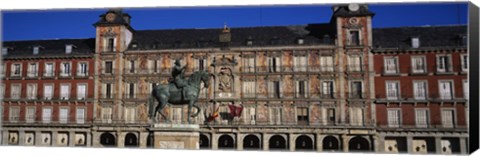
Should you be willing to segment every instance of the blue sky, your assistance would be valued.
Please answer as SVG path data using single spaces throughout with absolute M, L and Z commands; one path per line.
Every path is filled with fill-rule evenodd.
M 126 8 L 123 10 L 132 16 L 132 27 L 137 30 L 156 29 L 197 28 L 222 28 L 225 22 L 229 27 L 244 27 L 261 26 L 284 25 L 299 25 L 311 23 L 328 23 L 332 14 L 331 5 L 290 5 L 288 6 L 250 6 L 228 7 L 203 7 L 153 8 L 140 8 L 130 9 Z M 100 14 L 104 13 L 107 9 L 85 9 L 81 10 L 61 10 L 39 11 L 10 11 L 2 13 L 3 19 L 3 23 L 2 28 L 4 41 L 21 40 L 29 40 L 65 38 L 90 38 L 95 36 L 95 30 L 92 24 L 96 22 Z M 468 7 L 467 3 L 406 3 L 402 4 L 370 4 L 369 9 L 376 14 L 373 18 L 373 27 L 388 27 L 411 26 L 467 24 L 468 12 Z

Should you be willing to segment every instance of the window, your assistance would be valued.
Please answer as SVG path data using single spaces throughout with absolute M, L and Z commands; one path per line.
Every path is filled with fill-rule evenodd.
M 270 123 L 270 124 L 279 125 L 281 124 L 282 110 L 280 107 L 272 107 L 274 108 L 270 108 L 270 115 L 269 113 L 270 121 L 269 119 Z
M 17 63 L 12 65 L 12 69 L 11 76 L 16 76 L 14 77 L 21 76 L 21 64 Z
M 68 100 L 70 96 L 70 84 L 61 84 L 60 92 L 61 96 L 60 98 L 63 100 Z
M 196 62 L 196 64 L 197 70 L 202 71 L 207 69 L 207 61 L 205 59 L 201 58 L 195 60 Z
M 126 97 L 127 98 L 135 98 L 135 83 L 127 83 L 126 86 L 126 94 L 127 92 Z
M 309 121 L 309 117 L 308 108 L 306 107 L 300 107 L 298 108 L 297 109 L 297 124 L 302 125 L 308 125 Z
M 105 85 L 105 93 L 104 91 L 105 95 L 105 98 L 109 98 L 108 99 L 112 98 L 112 84 L 108 83 L 106 84 Z
M 256 84 L 255 86 L 255 81 L 243 81 L 243 96 L 246 97 L 255 97 L 255 90 Z
M 27 107 L 26 110 L 25 119 L 26 117 L 26 122 L 29 123 L 33 123 L 35 120 L 35 107 Z
M 334 98 L 333 81 L 323 81 L 322 84 L 322 98 Z
M 385 63 L 385 71 L 383 71 L 387 74 L 393 74 L 398 73 L 397 68 L 398 68 L 397 65 L 397 58 L 393 57 L 388 57 L 384 59 Z
M 392 110 L 388 110 L 388 127 L 399 127 L 400 125 L 400 110 L 396 109 Z
M 271 98 L 280 98 L 281 96 L 280 85 L 280 81 L 271 81 L 269 84 L 269 88 L 268 92 L 269 92 Z
M 411 44 L 412 48 L 418 48 L 420 45 L 420 41 L 418 37 L 413 37 L 412 39 L 411 37 L 411 42 L 412 46 Z
M 462 56 L 461 54 L 461 60 L 462 70 L 463 72 L 467 72 L 468 70 L 469 63 L 468 56 L 467 54 L 463 54 Z
M 66 45 L 65 49 L 65 53 L 68 54 L 70 54 L 72 51 L 73 45 Z
M 67 77 L 65 76 L 70 76 L 71 71 L 70 64 L 69 62 L 65 62 L 63 63 L 62 64 L 61 68 L 61 72 L 60 76 Z
M 255 72 L 255 59 L 254 57 L 251 57 L 247 58 L 243 58 L 243 70 L 241 71 L 246 72 Z
M 303 72 L 307 71 L 308 62 L 307 60 L 307 56 L 295 56 L 294 59 L 294 71 Z
M 18 107 L 10 107 L 9 114 L 9 121 L 12 122 L 18 122 L 19 120 L 20 108 Z
M 334 68 L 333 61 L 333 56 L 321 56 L 320 59 L 321 71 L 326 72 L 332 72 Z
M 467 100 L 469 100 L 469 84 L 468 80 L 463 80 L 463 88 L 464 98 Z
M 397 100 L 399 97 L 399 82 L 386 82 L 387 98 L 389 100 Z
M 359 56 L 355 56 L 355 55 L 353 56 L 349 56 L 349 71 L 352 72 L 360 72 L 362 70 L 361 57 Z
M 271 56 L 273 57 L 268 57 L 268 72 L 279 72 L 280 70 L 280 59 L 279 57 Z
M 129 73 L 135 73 L 135 60 L 130 60 L 129 63 L 130 67 L 129 65 Z
M 77 84 L 77 98 L 78 100 L 82 100 L 86 99 L 87 88 L 87 84 Z
M 27 76 L 28 77 L 36 77 L 38 73 L 37 63 L 30 63 L 28 67 Z
M 349 37 L 349 45 L 356 45 L 354 46 L 360 45 L 360 40 L 359 31 L 357 30 L 352 30 L 351 32 L 350 30 Z
M 68 121 L 68 108 L 60 108 L 60 113 L 59 122 L 62 123 L 67 123 Z
M 351 107 L 350 110 L 350 124 L 356 126 L 363 126 L 364 121 L 363 118 L 363 109 L 361 108 L 355 107 Z
M 451 63 L 450 55 L 441 55 L 437 56 L 437 72 L 451 72 L 451 65 L 450 61 Z
M 172 113 L 171 120 L 172 118 L 172 123 L 177 123 L 177 124 L 182 122 L 182 107 L 171 107 Z M 225 119 L 223 116 L 222 119 Z
M 426 69 L 425 56 L 414 56 L 416 57 L 412 57 L 412 72 L 415 73 L 425 73 L 426 71 Z
M 452 81 L 440 81 L 439 91 L 440 93 L 440 98 L 445 100 L 448 99 L 452 99 L 453 97 L 453 92 L 452 92 L 453 90 Z
M 12 84 L 11 87 L 11 97 L 9 98 L 14 99 L 20 99 L 21 93 L 21 84 Z
M 27 99 L 31 100 L 36 99 L 37 99 L 37 84 L 27 84 Z
M 105 73 L 110 74 L 114 73 L 113 72 L 112 68 L 113 68 L 112 64 L 113 65 L 111 61 L 106 61 L 105 64 Z
M 327 123 L 330 125 L 335 124 L 336 119 L 335 118 L 336 114 L 335 116 L 335 109 L 333 108 L 328 108 L 327 111 L 327 117 L 328 115 L 327 120 L 328 118 Z
M 8 53 L 8 48 L 2 48 L 2 55 L 7 55 Z
M 53 77 L 54 75 L 54 63 L 46 63 L 45 66 L 45 71 L 44 76 L 47 77 Z
M 77 76 L 87 76 L 88 74 L 88 66 L 86 62 L 81 62 L 78 64 L 77 71 Z
M 256 117 L 255 113 L 256 111 L 254 107 L 251 107 L 244 109 L 243 113 L 244 111 L 243 117 L 246 124 L 255 124 Z
M 148 62 L 148 69 L 149 73 L 157 73 L 159 72 L 158 61 L 158 60 L 153 59 L 149 59 Z
M 350 91 L 350 98 L 363 98 L 363 93 L 362 95 L 363 90 L 362 83 L 361 81 L 353 81 L 351 82 Z
M 104 49 L 108 52 L 112 52 L 114 51 L 115 43 L 114 41 L 116 40 L 113 38 L 107 38 L 106 41 L 106 49 Z
M 111 123 L 112 119 L 112 108 L 110 107 L 105 107 L 101 109 L 102 119 L 103 122 L 106 123 Z
M 131 107 L 126 107 L 125 110 L 125 122 L 128 123 L 133 123 L 135 122 L 135 118 L 136 114 L 135 108 Z
M 33 54 L 35 55 L 39 54 L 39 47 L 37 46 L 33 48 Z
M 306 98 L 307 96 L 307 86 L 306 81 L 302 81 L 304 80 L 300 81 L 296 81 L 296 94 L 295 94 L 297 98 Z
M 4 98 L 5 91 L 5 87 L 4 84 L 0 84 L 0 100 L 3 100 Z
M 84 124 L 85 122 L 85 108 L 77 108 L 76 111 L 76 123 L 79 124 Z
M 49 123 L 51 122 L 51 118 L 52 110 L 51 108 L 43 108 L 42 111 L 42 119 L 43 123 Z
M 427 109 L 417 109 L 415 110 L 416 122 L 416 127 L 421 128 L 427 128 L 429 124 L 429 114 Z
M 444 109 L 446 110 L 442 110 L 442 121 L 443 127 L 448 128 L 453 128 L 454 126 L 454 110 L 448 109 Z
M 419 100 L 425 100 L 426 98 L 427 93 L 426 92 L 427 88 L 426 81 L 414 81 L 413 83 L 414 87 L 413 85 L 414 91 L 414 99 Z
M 53 84 L 45 84 L 44 87 L 44 92 L 43 90 L 44 94 L 44 98 L 47 100 L 48 100 L 52 99 L 53 95 Z

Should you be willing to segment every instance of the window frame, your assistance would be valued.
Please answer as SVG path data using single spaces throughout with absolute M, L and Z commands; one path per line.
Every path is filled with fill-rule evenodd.
M 454 80 L 447 80 L 441 79 L 443 80 L 438 80 L 438 88 L 439 98 L 443 100 L 453 100 L 455 97 Z M 450 84 L 450 98 L 447 98 L 443 96 L 442 88 L 441 87 L 443 82 L 449 82 Z
M 397 128 L 402 127 L 402 109 L 400 108 L 387 108 L 387 117 L 388 127 L 391 128 Z M 399 122 L 395 124 L 397 125 L 393 125 L 396 123 L 393 123 L 390 122 L 394 120 L 392 119 L 390 119 L 390 112 L 392 111 L 396 111 L 397 115 L 397 120 L 395 120 L 395 122 Z
M 426 80 L 413 80 L 412 82 L 413 88 L 412 86 L 413 90 L 413 98 L 416 100 L 427 100 L 429 98 L 428 94 L 429 96 L 428 87 L 428 81 Z M 417 98 L 417 88 L 415 87 L 415 83 L 424 83 L 424 97 L 423 99 L 419 98 Z
M 391 81 L 390 79 L 389 81 L 385 81 L 386 99 L 389 100 L 397 100 L 401 99 L 400 82 L 401 81 L 395 80 Z M 395 86 L 396 92 L 396 96 L 395 98 L 388 96 L 390 95 L 389 92 L 389 83 L 394 83 L 396 84 Z
M 415 108 L 415 127 L 420 128 L 426 128 L 430 127 L 431 120 L 430 116 L 430 112 L 429 108 Z M 425 125 L 420 125 L 418 115 L 418 111 L 425 111 Z
M 399 73 L 399 69 L 398 56 L 385 56 L 384 59 L 384 67 L 385 67 L 383 72 L 386 74 L 397 74 Z M 392 71 L 393 70 L 389 70 L 389 64 L 390 66 L 389 62 L 388 64 L 389 60 L 393 60 L 394 62 L 394 67 L 392 68 L 396 68 Z
M 426 56 L 424 55 L 414 55 L 416 56 L 411 56 L 411 68 L 412 66 L 411 72 L 415 74 L 426 73 L 427 73 L 427 67 Z M 422 71 L 418 71 L 416 68 L 417 66 L 415 61 L 414 60 L 417 59 L 421 59 L 423 64 L 422 64 L 423 66 Z

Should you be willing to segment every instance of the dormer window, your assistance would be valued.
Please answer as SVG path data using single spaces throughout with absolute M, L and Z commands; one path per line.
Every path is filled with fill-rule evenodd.
M 420 45 L 420 41 L 418 37 L 412 37 L 411 40 L 411 44 L 412 48 L 418 48 Z
M 8 48 L 2 48 L 2 55 L 7 55 L 8 53 Z
M 33 54 L 36 55 L 39 53 L 39 46 L 37 46 L 33 48 Z
M 133 46 L 131 47 L 136 49 L 138 46 L 138 44 L 137 43 L 133 43 L 132 45 Z
M 468 41 L 467 36 L 465 35 L 461 35 L 460 41 L 461 39 L 461 45 L 467 45 Z
M 272 38 L 270 42 L 271 42 L 272 46 L 273 45 L 279 44 L 279 38 L 276 36 Z
M 248 46 L 252 46 L 253 44 L 253 40 L 251 36 L 249 36 L 246 40 L 246 45 Z
M 297 44 L 301 45 L 304 44 L 304 39 L 302 38 L 298 38 L 297 40 Z
M 65 53 L 68 54 L 70 54 L 72 51 L 73 45 L 66 45 L 65 49 Z
M 329 35 L 324 35 L 323 38 L 323 43 L 329 44 L 330 43 L 330 39 Z

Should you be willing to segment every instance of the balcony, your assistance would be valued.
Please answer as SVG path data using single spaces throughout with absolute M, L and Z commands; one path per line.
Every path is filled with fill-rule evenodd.
M 7 101 L 23 101 L 27 102 L 38 101 L 44 101 L 42 102 L 49 101 L 92 101 L 93 99 L 93 95 L 83 96 L 79 97 L 75 96 L 69 96 L 68 98 L 64 98 L 51 96 L 45 97 L 47 96 L 39 95 L 28 95 L 24 97 L 19 96 L 21 95 L 17 95 L 15 96 L 7 97 L 2 100 Z
M 361 65 L 353 65 L 349 64 L 351 65 L 347 65 L 347 72 L 350 73 L 360 73 L 365 72 L 366 67 L 367 66 L 363 64 Z
M 71 72 L 60 72 L 59 74 L 59 78 L 71 78 L 72 76 Z
M 349 99 L 365 99 L 366 97 L 366 96 L 365 92 L 349 92 L 348 95 Z
M 398 131 L 402 131 L 402 129 L 406 129 L 414 131 L 430 131 L 434 130 L 435 131 L 450 130 L 454 130 L 463 131 L 468 130 L 468 127 L 465 125 L 459 125 L 455 124 L 451 125 L 437 124 L 425 124 L 421 125 L 415 124 L 403 124 L 397 125 L 391 126 L 393 125 L 383 124 L 377 123 L 376 127 L 378 128 L 376 129 L 387 130 Z
M 115 71 L 118 69 L 114 68 L 103 68 L 99 69 L 101 70 L 101 75 L 108 76 L 115 74 Z
M 126 75 L 151 75 L 166 74 L 170 74 L 171 70 L 170 68 L 124 68 L 123 70 L 123 74 Z M 192 70 L 195 71 L 197 70 Z M 187 72 L 189 72 L 188 70 Z
M 310 65 L 312 66 L 266 66 L 246 67 L 241 67 L 240 71 L 243 73 L 290 73 L 288 72 L 295 73 L 308 73 L 312 72 L 319 73 L 317 72 L 326 73 L 332 73 L 336 72 L 335 66 L 332 65 L 326 66 Z
M 52 126 L 87 126 L 92 125 L 93 121 L 87 121 L 87 119 L 84 119 L 84 121 L 78 121 L 78 122 L 75 120 L 59 121 L 55 121 L 47 120 L 43 121 L 40 117 L 38 117 L 33 119 L 28 119 L 20 121 L 20 120 L 15 121 L 9 120 L 4 120 L 3 123 L 6 126 L 47 126 L 45 125 Z
M 38 73 L 39 75 L 38 71 L 34 70 L 35 71 L 27 71 L 27 77 L 25 78 L 30 79 L 34 79 L 38 78 Z
M 43 79 L 51 79 L 55 77 L 55 73 L 53 72 L 44 72 L 42 78 Z
M 88 76 L 88 72 L 84 73 L 82 73 L 78 71 L 77 71 L 75 75 L 75 78 L 88 78 L 89 74 Z

